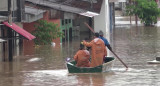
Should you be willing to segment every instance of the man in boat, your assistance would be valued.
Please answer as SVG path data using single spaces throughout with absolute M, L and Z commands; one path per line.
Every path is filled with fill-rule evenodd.
M 89 67 L 90 65 L 90 60 L 89 62 L 90 56 L 90 54 L 88 50 L 86 50 L 84 45 L 82 44 L 80 44 L 80 48 L 79 51 L 75 54 L 74 58 L 77 63 L 76 66 L 79 67 Z
M 99 34 L 100 35 L 99 38 L 103 40 L 105 44 L 106 47 L 107 45 L 107 47 L 111 52 L 112 50 L 112 49 L 107 39 L 103 37 L 103 33 L 100 29 Z
M 91 54 L 92 59 L 91 57 L 91 62 L 90 67 L 95 67 L 101 65 L 103 62 L 103 57 L 106 56 L 107 56 L 107 51 L 104 43 L 102 39 L 99 38 L 99 33 L 95 33 L 94 35 L 94 39 L 90 42 L 85 42 L 87 41 L 83 40 L 83 44 L 87 47 L 91 47 L 91 51 L 92 55 Z
M 107 47 L 111 52 L 112 50 L 112 49 L 107 39 L 103 37 L 103 33 L 100 29 L 99 34 L 100 35 L 99 38 L 103 40 L 105 44 L 106 47 L 107 45 Z M 106 58 L 104 56 L 103 61 L 106 62 Z

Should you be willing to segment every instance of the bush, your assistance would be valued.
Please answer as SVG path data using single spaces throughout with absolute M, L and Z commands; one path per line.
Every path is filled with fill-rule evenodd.
M 52 40 L 55 39 L 59 37 L 63 37 L 63 34 L 60 29 L 57 25 L 58 24 L 51 23 L 53 22 L 48 22 L 45 20 L 38 20 L 34 27 L 36 28 L 33 32 L 33 33 L 36 37 L 36 39 L 34 39 L 35 44 L 38 45 L 42 45 L 51 44 Z

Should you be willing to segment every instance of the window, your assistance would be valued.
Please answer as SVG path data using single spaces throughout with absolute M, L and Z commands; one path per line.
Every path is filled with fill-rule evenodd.
M 65 24 L 69 23 L 68 22 L 68 19 L 65 19 Z
M 69 19 L 69 23 L 71 23 L 71 19 Z
M 62 19 L 61 23 L 62 21 L 62 25 L 64 25 L 64 20 Z

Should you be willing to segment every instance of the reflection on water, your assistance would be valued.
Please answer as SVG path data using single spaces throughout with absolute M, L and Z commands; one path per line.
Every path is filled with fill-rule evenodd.
M 23 52 L 23 54 L 19 56 L 14 57 L 14 61 L 12 62 L 0 62 L 0 86 L 158 86 L 160 83 L 160 65 L 158 64 L 147 64 L 147 60 L 148 61 L 154 60 L 156 57 L 160 56 L 160 28 L 158 27 L 144 27 L 140 26 L 138 27 L 126 25 L 127 26 L 116 26 L 116 29 L 113 30 L 113 43 L 111 43 L 113 47 L 113 51 L 128 65 L 129 69 L 127 71 L 125 68 L 117 59 L 115 62 L 115 64 L 111 72 L 105 73 L 82 74 L 69 74 L 66 68 L 65 63 L 65 58 L 68 57 L 73 57 L 77 50 L 79 45 L 79 41 L 75 41 L 69 44 L 65 43 L 61 45 L 56 45 L 55 47 L 51 46 L 39 46 L 41 47 L 25 46 L 29 49 L 33 49 L 31 54 L 28 50 Z M 33 48 L 28 48 L 31 47 Z
M 67 70 L 41 70 L 37 71 L 28 71 L 24 72 L 25 74 L 24 73 L 25 80 L 23 85 L 33 86 L 37 85 L 39 86 L 43 86 L 47 84 L 47 85 L 52 86 L 104 86 L 107 82 L 106 76 L 109 77 L 111 77 L 109 76 L 113 74 L 111 73 L 102 73 L 86 74 L 68 74 Z
M 32 86 L 46 86 L 44 85 L 50 86 L 55 86 L 53 85 L 58 86 L 65 84 L 67 83 L 65 82 L 68 75 L 67 70 L 38 70 L 36 71 L 23 71 L 24 74 L 25 72 L 24 77 L 25 77 L 23 85 Z

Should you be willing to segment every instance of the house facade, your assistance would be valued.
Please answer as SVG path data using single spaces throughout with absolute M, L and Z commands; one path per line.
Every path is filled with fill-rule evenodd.
M 52 1 L 44 0 L 46 1 L 42 0 L 35 1 L 31 0 L 26 0 L 26 5 L 30 5 L 31 6 L 32 4 L 32 7 L 40 7 L 37 9 L 43 9 L 47 10 L 49 15 L 48 18 L 48 19 L 52 20 L 59 19 L 60 23 L 60 27 L 61 29 L 64 33 L 65 37 L 60 39 L 61 44 L 63 42 L 68 42 L 73 40 L 71 39 L 75 39 L 79 38 L 79 40 L 81 39 L 85 39 L 82 37 L 80 38 L 80 34 L 84 32 L 85 32 L 85 31 L 90 33 L 89 29 L 84 25 L 84 21 L 85 22 L 89 23 L 89 20 L 90 18 L 84 16 L 92 16 L 93 14 L 92 15 L 88 15 L 87 11 L 81 8 L 81 7 L 85 8 L 82 6 L 80 5 L 83 5 L 78 3 L 83 3 L 84 7 L 86 4 L 87 7 L 88 3 L 88 2 L 86 3 L 85 1 L 85 3 L 81 1 L 77 1 L 73 0 L 69 2 L 60 0 Z M 64 4 L 59 4 L 62 2 L 67 2 Z M 79 7 L 74 7 L 74 6 L 78 6 Z M 68 4 L 70 5 L 65 5 Z M 89 4 L 90 6 L 90 3 Z

